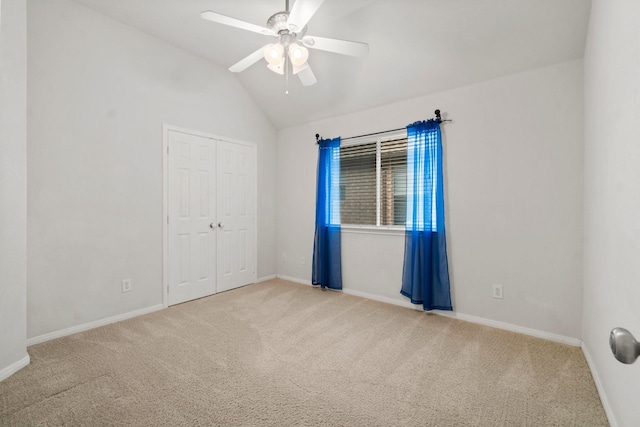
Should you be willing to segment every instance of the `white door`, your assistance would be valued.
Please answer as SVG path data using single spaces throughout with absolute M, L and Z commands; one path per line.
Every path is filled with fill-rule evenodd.
M 218 198 L 217 203 L 218 237 L 218 272 L 217 291 L 220 292 L 255 282 L 256 278 L 255 259 L 255 224 L 256 176 L 255 155 L 256 151 L 254 146 L 218 141 L 217 160 Z
M 210 139 L 169 130 L 168 139 L 168 260 L 168 304 L 172 305 L 213 294 L 216 292 L 216 199 L 216 142 Z

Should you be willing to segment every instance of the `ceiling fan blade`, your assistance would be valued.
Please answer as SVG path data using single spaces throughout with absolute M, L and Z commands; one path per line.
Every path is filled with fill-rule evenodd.
M 364 57 L 369 51 L 369 45 L 365 43 L 348 41 L 328 38 L 313 36 L 307 36 L 302 39 L 304 45 L 310 48 L 356 57 Z
M 248 68 L 257 62 L 264 57 L 263 51 L 265 47 L 262 47 L 257 50 L 235 64 L 229 67 L 229 71 L 237 73 L 241 72 Z
M 303 86 L 309 86 L 314 85 L 317 81 L 317 80 L 313 72 L 309 66 L 307 65 L 304 69 L 297 73 L 298 76 Z
M 325 0 L 296 0 L 287 20 L 287 25 L 291 31 L 296 32 L 304 28 L 315 13 Z
M 243 21 L 233 18 L 211 11 L 201 11 L 201 17 L 206 20 L 226 25 L 233 27 L 242 29 L 266 35 L 274 35 L 273 31 L 272 31 L 267 28 L 256 25 Z

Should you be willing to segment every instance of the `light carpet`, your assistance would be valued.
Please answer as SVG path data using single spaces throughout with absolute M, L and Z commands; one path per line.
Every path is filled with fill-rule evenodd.
M 527 336 L 351 296 L 279 280 L 275 280 L 230 291 L 142 316 L 30 347 L 31 364 L 0 384 L 0 426 L 64 425 L 69 426 L 180 426 L 185 425 L 264 426 L 604 426 L 608 423 L 590 373 L 580 349 Z

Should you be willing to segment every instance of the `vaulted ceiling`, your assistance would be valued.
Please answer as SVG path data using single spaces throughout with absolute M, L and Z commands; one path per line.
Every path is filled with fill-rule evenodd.
M 397 101 L 478 82 L 517 72 L 583 57 L 591 0 L 326 0 L 308 24 L 308 34 L 369 43 L 370 51 L 366 57 L 359 59 L 311 49 L 309 62 L 318 80 L 314 86 L 303 87 L 296 77 L 288 81 L 289 95 L 285 94 L 285 78 L 268 70 L 263 59 L 236 77 L 278 129 L 310 121 L 362 110 Z M 272 14 L 285 9 L 285 0 L 73 0 L 226 68 L 274 39 L 270 37 L 206 21 L 200 18 L 200 12 L 209 10 L 262 26 Z

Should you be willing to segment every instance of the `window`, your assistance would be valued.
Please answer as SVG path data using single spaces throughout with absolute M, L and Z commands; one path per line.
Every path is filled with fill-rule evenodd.
M 373 141 L 370 140 L 356 144 L 342 145 L 340 149 L 340 199 L 341 223 L 348 225 L 389 226 L 404 226 L 406 218 L 406 203 L 407 199 L 406 184 L 407 140 L 405 131 L 403 134 L 390 136 Z

